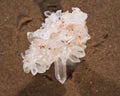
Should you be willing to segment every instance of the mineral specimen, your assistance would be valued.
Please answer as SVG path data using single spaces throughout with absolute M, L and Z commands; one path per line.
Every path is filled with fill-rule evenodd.
M 69 60 L 74 63 L 79 62 L 80 62 L 80 58 L 84 57 L 85 56 L 85 52 L 84 50 L 86 47 L 86 43 L 90 38 L 90 34 L 89 36 L 86 24 L 87 14 L 83 12 L 78 8 L 73 6 L 71 14 L 69 11 L 63 12 L 61 11 L 63 10 L 59 10 L 55 12 L 44 11 L 46 12 L 44 13 L 47 18 L 45 19 L 45 23 L 42 23 L 42 26 L 34 32 L 28 32 L 27 34 L 28 40 L 29 40 L 31 44 L 28 50 L 25 51 L 25 55 L 22 55 L 23 59 L 23 68 L 26 73 L 28 73 L 31 71 L 32 74 L 35 75 L 38 73 L 43 73 L 50 68 L 51 64 L 53 64 L 54 62 L 55 68 L 55 74 L 56 78 L 59 82 L 63 84 L 65 81 L 67 77 L 66 72 L 66 64 L 67 60 Z

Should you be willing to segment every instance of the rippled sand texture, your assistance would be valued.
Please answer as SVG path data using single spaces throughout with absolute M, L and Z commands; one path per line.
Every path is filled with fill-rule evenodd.
M 120 24 L 119 20 L 120 14 L 120 0 L 61 0 L 63 1 L 57 0 L 0 0 L 0 58 L 0 96 L 120 96 L 120 54 L 120 43 L 119 45 L 120 39 L 120 30 L 119 26 Z M 83 58 L 80 64 L 76 64 L 76 66 L 67 66 L 68 74 L 68 78 L 64 85 L 62 85 L 55 79 L 54 72 L 54 66 L 51 66 L 50 70 L 43 74 L 37 74 L 35 77 L 30 74 L 24 74 L 22 66 L 22 59 L 20 55 L 22 51 L 23 53 L 29 47 L 29 43 L 26 36 L 27 32 L 32 32 L 39 28 L 44 19 L 43 13 L 45 10 L 54 11 L 59 9 L 66 10 L 70 10 L 74 6 L 78 7 L 82 10 L 88 14 L 87 24 L 91 38 L 91 39 L 87 44 L 86 54 L 87 54 L 85 58 Z

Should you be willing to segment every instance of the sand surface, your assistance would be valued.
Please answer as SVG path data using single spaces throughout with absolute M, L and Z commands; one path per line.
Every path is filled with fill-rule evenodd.
M 120 96 L 120 0 L 0 0 L 0 96 Z M 73 6 L 81 8 L 84 12 L 88 13 L 87 25 L 89 30 L 89 34 L 91 35 L 91 40 L 89 40 L 87 44 L 88 46 L 86 50 L 86 57 L 82 59 L 82 62 L 75 67 L 68 67 L 68 80 L 63 85 L 58 82 L 55 78 L 54 73 L 54 66 L 51 66 L 50 70 L 43 74 L 38 74 L 35 76 L 30 75 L 32 74 L 27 74 L 23 72 L 22 63 L 21 52 L 24 52 L 29 47 L 29 43 L 27 39 L 26 34 L 28 32 L 34 31 L 40 27 L 45 18 L 43 14 L 44 10 L 55 11 L 59 9 L 66 10 L 70 10 Z

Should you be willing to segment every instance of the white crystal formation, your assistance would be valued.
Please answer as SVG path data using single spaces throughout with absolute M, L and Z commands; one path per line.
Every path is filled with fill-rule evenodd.
M 45 19 L 45 23 L 42 23 L 42 27 L 34 32 L 28 32 L 27 34 L 28 40 L 29 40 L 31 44 L 28 50 L 25 51 L 25 55 L 22 55 L 23 61 L 23 68 L 26 73 L 28 73 L 31 71 L 32 74 L 35 75 L 38 73 L 43 73 L 50 68 L 51 64 L 53 64 L 54 62 L 55 68 L 55 74 L 56 78 L 59 82 L 63 84 L 65 81 L 67 77 L 66 72 L 66 61 L 69 60 L 74 63 L 79 62 L 80 62 L 80 59 L 78 58 L 81 58 L 85 56 L 85 52 L 84 50 L 86 47 L 86 43 L 90 38 L 90 34 L 89 36 L 86 24 L 87 14 L 81 11 L 79 8 L 75 7 L 73 7 L 71 14 L 69 11 L 63 12 L 60 10 L 53 12 L 45 11 L 45 13 L 44 13 L 47 18 Z

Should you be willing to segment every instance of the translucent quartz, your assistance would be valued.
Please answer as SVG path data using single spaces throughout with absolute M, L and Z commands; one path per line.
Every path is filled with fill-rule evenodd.
M 66 72 L 66 63 L 64 63 L 60 58 L 54 63 L 55 67 L 55 74 L 56 78 L 59 82 L 63 84 L 65 81 L 67 77 Z
M 25 55 L 22 55 L 23 61 L 23 68 L 26 73 L 27 73 L 31 72 L 34 76 L 35 75 L 38 73 L 43 73 L 49 70 L 50 66 L 54 63 L 55 67 L 55 76 L 58 81 L 63 84 L 66 81 L 67 77 L 66 68 L 66 64 L 68 60 L 70 61 L 69 65 L 71 65 L 75 63 L 80 62 L 80 58 L 84 57 L 85 55 L 86 42 L 90 39 L 90 36 L 89 36 L 86 24 L 87 14 L 83 12 L 78 8 L 74 7 L 71 13 L 67 11 L 66 12 L 62 12 L 61 10 L 54 12 L 45 11 L 45 13 L 44 13 L 47 18 L 45 18 L 45 23 L 42 23 L 42 26 L 34 32 L 28 32 L 27 35 L 28 39 L 31 44 L 28 50 L 25 51 Z

